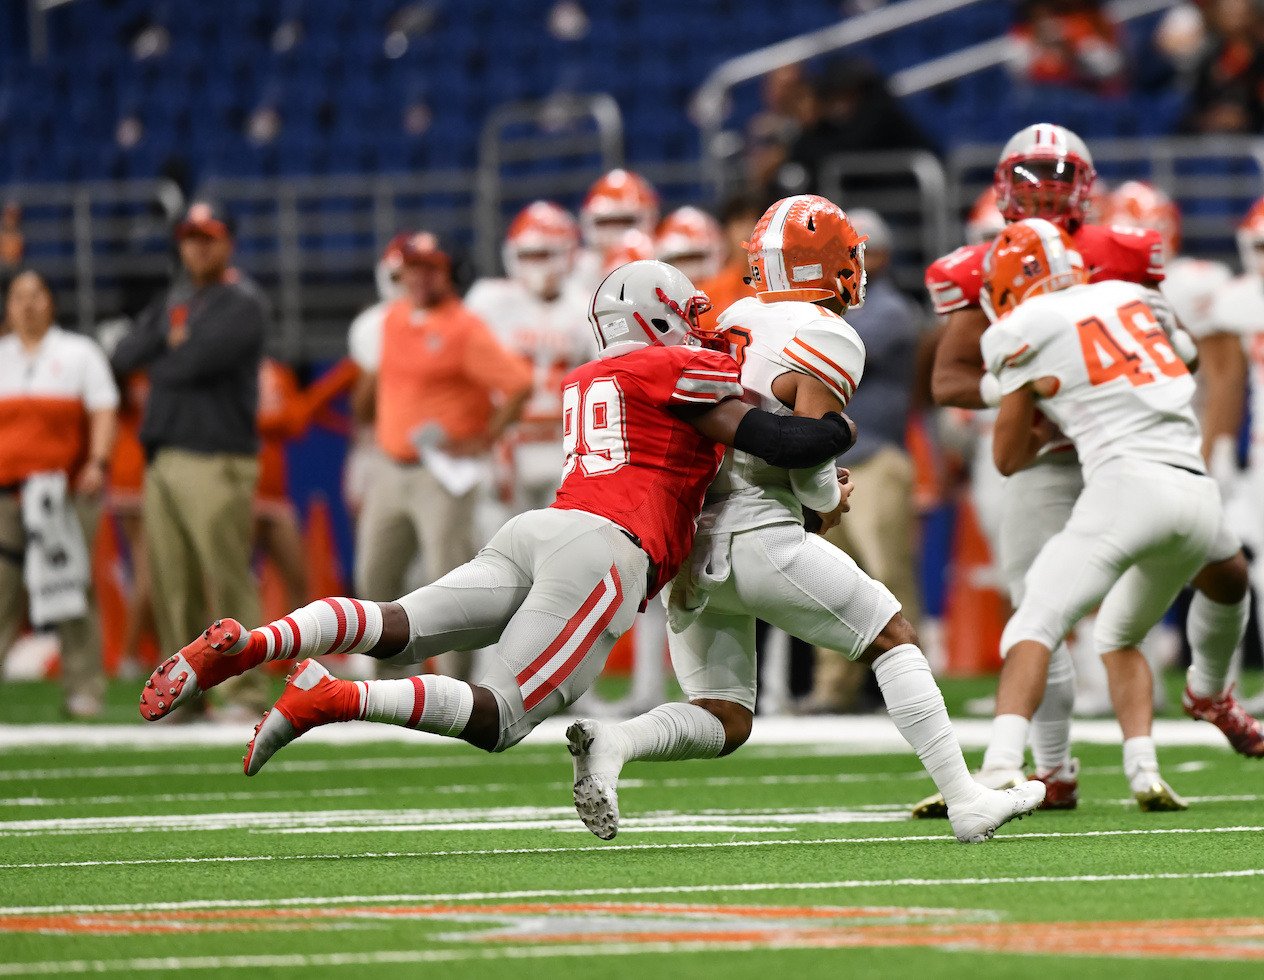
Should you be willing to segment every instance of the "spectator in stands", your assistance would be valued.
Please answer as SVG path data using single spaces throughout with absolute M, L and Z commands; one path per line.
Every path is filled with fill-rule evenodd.
M 825 537 L 853 557 L 866 572 L 888 586 L 902 605 L 905 617 L 916 625 L 920 617 L 921 601 L 917 580 L 916 538 L 917 518 L 914 497 L 914 467 L 905 446 L 917 353 L 926 319 L 922 310 L 899 291 L 889 275 L 894 241 L 889 226 L 875 211 L 855 209 L 848 212 L 857 232 L 869 238 L 866 248 L 867 296 L 862 307 L 848 311 L 846 318 L 863 339 L 867 352 L 864 380 L 847 409 L 859 432 L 857 444 L 838 463 L 848 468 L 856 487 L 849 514 Z M 823 711 L 847 709 L 870 672 L 833 651 L 818 649 L 816 678 L 808 709 Z
M 755 294 L 745 279 L 750 275 L 746 243 L 765 208 L 764 199 L 748 194 L 732 196 L 722 204 L 719 217 L 725 235 L 726 253 L 723 267 L 718 274 L 696 283 L 711 299 L 712 307 L 699 321 L 704 328 L 714 329 L 720 314 L 737 300 Z
M 75 719 L 100 715 L 104 691 L 99 628 L 91 586 L 90 549 L 95 535 L 114 435 L 119 394 L 104 354 L 94 341 L 55 326 L 53 298 L 46 282 L 32 270 L 15 275 L 6 293 L 5 316 L 11 331 L 0 340 L 0 664 L 17 637 L 28 606 L 23 584 L 33 585 L 29 614 L 34 626 L 55 625 L 59 640 L 66 713 Z
M 360 331 L 352 356 L 363 371 L 352 400 L 359 420 L 374 423 L 377 443 L 387 458 L 376 466 L 360 512 L 355 575 L 358 595 L 374 600 L 390 600 L 405 591 L 404 577 L 420 543 L 427 581 L 433 581 L 472 558 L 476 549 L 471 533 L 478 489 L 489 477 L 488 454 L 495 443 L 519 417 L 532 391 L 532 366 L 503 348 L 486 325 L 463 305 L 453 287 L 450 261 L 432 234 L 421 232 L 402 242 L 400 278 L 405 294 L 388 306 L 378 329 Z M 449 654 L 444 669 L 455 674 L 468 673 L 468 655 Z
M 820 168 L 825 161 L 838 154 L 871 151 L 931 149 L 931 145 L 889 90 L 882 75 L 867 61 L 843 59 L 829 64 L 815 87 L 819 104 L 819 118 L 801 134 L 790 147 L 788 163 L 802 168 L 803 186 L 781 188 L 786 194 L 819 191 Z M 791 165 L 782 171 L 795 173 Z
M 1191 132 L 1220 133 L 1264 133 L 1264 16 L 1263 5 L 1255 0 L 1216 0 L 1206 8 L 1207 40 L 1194 73 L 1194 85 L 1183 128 Z
M 145 368 L 150 384 L 139 435 L 147 459 L 141 515 L 152 575 L 154 613 L 162 652 L 175 652 L 206 628 L 213 613 L 256 623 L 260 617 L 258 592 L 252 570 L 252 501 L 258 477 L 256 417 L 258 406 L 258 380 L 269 314 L 260 290 L 229 266 L 235 244 L 229 219 L 213 205 L 197 201 L 189 209 L 175 231 L 184 276 L 145 311 L 115 349 L 111 362 L 122 377 Z M 226 695 L 248 711 L 266 705 L 266 680 L 232 687 Z
M 1122 86 L 1125 63 L 1116 25 L 1102 9 L 1099 0 L 1026 0 L 1021 4 L 1018 21 L 1009 33 L 1014 49 L 1010 64 L 1015 73 L 1033 84 L 1072 86 L 1104 93 L 1117 93 Z

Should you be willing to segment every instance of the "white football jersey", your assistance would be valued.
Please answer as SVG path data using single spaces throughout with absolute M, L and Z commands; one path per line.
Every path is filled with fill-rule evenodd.
M 597 356 L 596 344 L 587 321 L 587 297 L 567 288 L 552 302 L 542 300 L 517 281 L 505 278 L 485 278 L 475 283 L 464 300 L 466 307 L 479 316 L 506 347 L 531 361 L 534 367 L 534 389 L 523 415 L 523 422 L 556 423 L 559 427 L 562 414 L 561 380 L 571 369 Z M 560 440 L 560 432 L 548 436 Z
M 860 336 L 839 316 L 815 304 L 803 302 L 765 303 L 755 297 L 747 297 L 731 305 L 719 318 L 719 328 L 727 332 L 733 355 L 741 367 L 745 401 L 763 410 L 783 416 L 793 413 L 772 394 L 774 379 L 791 371 L 819 378 L 846 407 L 862 377 L 866 352 Z M 778 523 L 802 520 L 802 507 L 792 487 L 791 471 L 771 465 L 747 453 L 730 448 L 707 494 L 702 525 L 712 531 L 733 532 Z
M 1244 275 L 1233 280 L 1221 291 L 1213 310 L 1212 317 L 1216 331 L 1241 335 L 1249 367 L 1250 376 L 1252 433 L 1251 464 L 1253 468 L 1264 467 L 1264 279 L 1257 275 Z
M 1146 288 L 1122 281 L 1106 281 L 1033 297 L 993 325 L 983 334 L 982 347 L 986 367 L 999 378 L 1002 392 L 1008 394 L 1041 377 L 1054 376 L 1061 384 L 1055 395 L 1039 401 L 1039 407 L 1076 446 L 1087 481 L 1104 461 L 1119 457 L 1146 459 L 1203 472 L 1200 428 L 1191 406 L 1195 385 L 1191 374 L 1172 348 L 1145 300 Z
M 1222 263 L 1192 258 L 1178 258 L 1165 265 L 1166 274 L 1159 288 L 1162 294 L 1168 301 L 1183 327 L 1195 338 L 1201 338 L 1216 332 L 1213 319 L 1213 310 L 1219 294 L 1233 278 L 1230 270 Z

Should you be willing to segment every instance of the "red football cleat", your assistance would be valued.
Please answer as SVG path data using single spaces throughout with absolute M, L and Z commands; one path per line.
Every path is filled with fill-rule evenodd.
M 1234 750 L 1244 756 L 1259 758 L 1264 756 L 1264 727 L 1243 708 L 1234 697 L 1232 685 L 1219 698 L 1201 697 L 1193 694 L 1187 685 L 1182 697 L 1183 709 L 1189 717 L 1210 722 L 1223 733 Z
M 1031 778 L 1043 783 L 1046 788 L 1046 796 L 1040 808 L 1050 810 L 1072 810 L 1078 807 L 1078 778 L 1079 764 L 1077 759 L 1072 759 L 1067 766 L 1060 766 L 1048 771 L 1035 773 Z
M 282 695 L 256 727 L 243 761 L 243 769 L 247 777 L 256 774 L 277 751 L 311 729 L 328 723 L 353 720 L 359 717 L 359 695 L 353 682 L 336 679 L 317 661 L 308 658 L 302 662 L 288 678 Z
M 202 634 L 156 668 L 142 690 L 140 700 L 140 714 L 146 721 L 155 721 L 168 715 L 171 711 L 226 680 L 239 675 L 258 663 L 256 659 L 240 655 L 245 648 L 249 633 L 237 620 L 227 618 L 216 621 Z

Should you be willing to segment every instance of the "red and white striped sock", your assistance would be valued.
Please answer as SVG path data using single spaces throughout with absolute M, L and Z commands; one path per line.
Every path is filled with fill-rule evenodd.
M 336 597 L 317 600 L 283 618 L 251 631 L 243 655 L 259 658 L 259 662 L 322 656 L 330 654 L 364 653 L 373 649 L 381 639 L 384 618 L 378 603 L 349 598 Z
M 398 680 L 354 681 L 360 695 L 358 717 L 365 720 L 394 724 L 436 734 L 457 737 L 465 730 L 473 709 L 473 690 L 469 684 L 447 676 L 429 674 Z

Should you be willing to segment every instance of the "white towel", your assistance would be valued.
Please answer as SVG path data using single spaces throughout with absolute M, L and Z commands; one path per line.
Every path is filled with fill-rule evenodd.
M 89 557 L 81 528 L 68 496 L 66 475 L 61 472 L 33 474 L 24 484 L 22 492 L 22 517 L 27 540 L 24 567 L 24 580 L 29 595 L 31 620 L 34 625 L 43 626 L 85 616 L 87 612 L 87 590 L 90 573 Z

